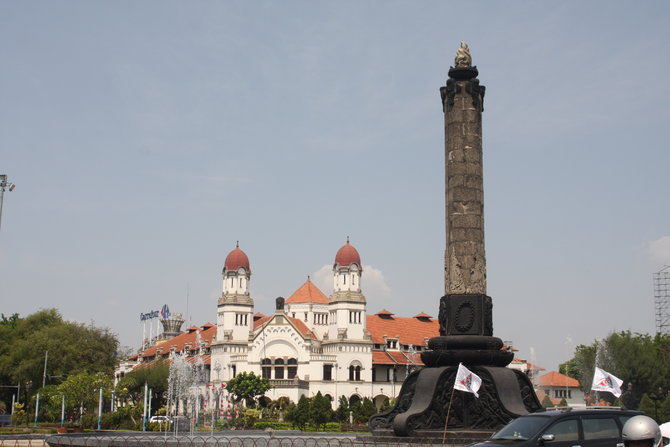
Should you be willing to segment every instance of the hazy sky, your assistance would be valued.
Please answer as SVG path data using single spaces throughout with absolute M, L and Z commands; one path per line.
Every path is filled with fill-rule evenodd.
M 330 271 L 336 252 L 349 235 L 364 264 L 363 288 L 371 314 L 385 308 L 402 317 L 425 312 L 435 317 L 443 287 L 444 215 L 444 150 L 443 117 L 439 92 L 460 41 L 468 42 L 486 92 L 484 118 L 485 206 L 488 291 L 494 302 L 494 335 L 513 342 L 521 356 L 551 370 L 570 356 L 575 347 L 620 330 L 654 333 L 653 273 L 670 262 L 669 150 L 670 2 L 594 1 L 533 2 L 358 1 L 45 2 L 4 1 L 0 3 L 0 171 L 18 186 L 5 194 L 0 235 L 0 312 L 25 314 L 56 306 L 66 319 L 110 327 L 126 346 L 138 347 L 143 332 L 139 314 L 168 304 L 173 312 L 187 312 L 193 324 L 215 322 L 223 261 L 238 239 L 251 260 L 251 288 L 257 311 L 272 312 L 276 296 L 288 297 L 311 275 L 326 294 L 331 293 Z

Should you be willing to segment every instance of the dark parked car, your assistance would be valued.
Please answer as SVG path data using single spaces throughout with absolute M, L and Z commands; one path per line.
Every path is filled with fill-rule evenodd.
M 621 437 L 622 427 L 629 418 L 642 413 L 638 411 L 625 410 L 614 407 L 588 407 L 580 409 L 568 408 L 539 412 L 516 418 L 485 441 L 471 445 L 471 447 L 501 447 L 505 446 L 524 447 L 535 447 L 539 446 L 552 447 L 624 447 L 623 441 Z

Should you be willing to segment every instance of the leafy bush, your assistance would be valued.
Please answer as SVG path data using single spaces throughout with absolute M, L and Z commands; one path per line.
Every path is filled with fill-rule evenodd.
M 86 429 L 97 429 L 98 417 L 96 414 L 90 413 L 86 413 L 88 414 L 84 414 L 81 418 L 81 426 Z

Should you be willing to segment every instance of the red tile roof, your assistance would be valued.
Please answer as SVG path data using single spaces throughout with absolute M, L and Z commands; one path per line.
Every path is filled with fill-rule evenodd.
M 577 380 L 554 371 L 552 371 L 539 377 L 539 386 L 550 387 L 579 387 L 581 383 Z
M 391 316 L 395 315 L 395 314 L 385 309 L 384 309 L 374 314 L 377 316 Z
M 196 345 L 197 335 L 197 331 L 189 328 L 189 332 L 184 332 L 162 343 L 150 347 L 139 355 L 143 358 L 150 358 L 157 355 L 167 356 L 170 352 L 170 348 L 174 346 L 177 353 L 182 351 L 186 345 L 190 345 L 190 350 L 199 349 Z M 208 322 L 199 332 L 200 334 L 201 341 L 205 343 L 205 347 L 209 347 L 216 334 L 216 327 Z M 161 352 L 157 354 L 157 350 L 162 348 Z
M 272 316 L 268 316 L 260 314 L 261 315 L 259 318 L 255 318 L 253 322 L 253 328 L 254 330 L 258 328 L 264 324 L 272 318 Z
M 313 284 L 309 278 L 308 278 L 306 282 L 297 289 L 286 301 L 286 303 L 311 303 L 328 304 L 329 302 L 327 297 Z
M 421 312 L 421 313 L 414 316 L 413 318 L 433 318 L 433 317 L 423 312 Z
M 316 339 L 316 337 L 312 331 L 306 326 L 304 322 L 296 318 L 289 317 L 287 316 L 288 320 L 290 320 L 296 328 L 304 337 L 309 338 Z
M 423 365 L 419 352 L 413 354 L 408 352 L 394 351 L 372 351 L 372 364 L 407 365 Z
M 384 337 L 391 338 L 398 338 L 400 344 L 419 346 L 425 346 L 426 340 L 439 335 L 439 322 L 435 319 L 421 319 L 410 317 L 399 317 L 381 316 L 381 312 L 375 315 L 366 315 L 366 328 L 372 338 L 372 343 L 386 343 Z

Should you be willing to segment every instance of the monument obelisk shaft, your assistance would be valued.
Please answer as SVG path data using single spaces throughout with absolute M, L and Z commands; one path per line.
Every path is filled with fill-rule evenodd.
M 467 443 L 468 430 L 496 430 L 514 418 L 540 409 L 541 405 L 528 378 L 523 372 L 506 368 L 515 356 L 511 350 L 503 349 L 503 340 L 493 336 L 492 315 L 492 299 L 487 295 L 484 237 L 482 148 L 482 117 L 485 88 L 479 84 L 477 68 L 473 66 L 467 45 L 462 42 L 453 65 L 449 70 L 446 86 L 440 88 L 445 121 L 446 217 L 445 294 L 440 300 L 439 317 L 440 335 L 429 339 L 427 348 L 420 353 L 425 367 L 406 377 L 393 409 L 370 418 L 369 425 L 376 434 L 392 429 L 395 436 L 437 436 L 444 441 L 445 429 L 465 430 L 457 443 Z M 461 363 L 482 379 L 478 398 L 461 392 L 454 394 L 454 385 L 458 379 Z
M 458 294 L 486 294 L 486 267 L 484 237 L 482 149 L 482 119 L 484 88 L 478 84 L 476 67 L 472 67 L 470 54 L 466 44 L 462 44 L 457 53 L 455 65 L 450 71 L 450 78 L 447 85 L 442 92 L 445 122 L 445 164 L 446 218 L 445 283 L 445 295 Z

